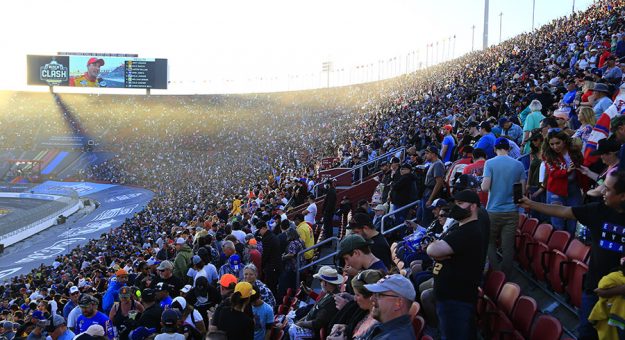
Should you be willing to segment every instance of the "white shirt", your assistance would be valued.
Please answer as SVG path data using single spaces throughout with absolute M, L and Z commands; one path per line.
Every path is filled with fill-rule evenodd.
M 184 324 L 192 326 L 193 328 L 197 329 L 193 321 L 194 320 L 196 322 L 201 322 L 203 321 L 203 317 L 201 315 L 198 311 L 194 309 L 193 312 L 193 319 L 192 319 L 191 315 L 188 315 L 186 319 L 184 320 Z
M 235 236 L 240 243 L 244 244 L 246 243 L 245 241 L 246 233 L 241 230 L 232 230 L 231 235 Z
M 310 204 L 306 209 L 308 212 L 304 217 L 305 222 L 307 222 L 311 224 L 311 225 L 315 225 L 315 218 L 317 214 L 317 207 L 315 203 L 314 202 Z

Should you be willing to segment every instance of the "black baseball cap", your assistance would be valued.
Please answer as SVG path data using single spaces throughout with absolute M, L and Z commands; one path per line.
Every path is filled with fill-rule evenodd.
M 620 149 L 620 145 L 617 141 L 612 138 L 604 138 L 599 141 L 598 145 L 597 150 L 591 152 L 590 155 L 592 156 L 596 156 L 606 154 L 612 152 L 618 152 Z
M 457 193 L 455 193 L 453 197 L 454 201 L 459 201 L 477 204 L 478 206 L 480 205 L 480 201 L 479 197 L 476 192 L 475 192 L 471 190 L 464 190 Z
M 352 216 L 352 217 L 348 224 L 347 229 L 360 229 L 364 227 L 364 226 L 368 226 L 371 227 L 372 223 L 371 219 L 368 214 L 364 213 L 357 213 Z

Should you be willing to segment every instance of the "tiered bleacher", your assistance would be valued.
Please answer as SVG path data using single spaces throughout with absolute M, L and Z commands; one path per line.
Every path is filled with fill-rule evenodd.
M 625 279 L 615 258 L 623 255 L 618 230 L 608 243 L 595 226 L 583 222 L 571 230 L 565 220 L 582 220 L 583 209 L 568 209 L 569 204 L 596 207 L 606 213 L 595 217 L 617 231 L 625 198 L 621 162 L 625 131 L 622 109 L 620 61 L 625 59 L 625 22 L 623 1 L 598 1 L 589 8 L 487 49 L 394 79 L 373 84 L 289 93 L 221 96 L 141 96 L 44 94 L 12 92 L 0 93 L 0 177 L 11 182 L 32 179 L 32 165 L 46 178 L 101 181 L 147 187 L 158 194 L 142 212 L 115 228 L 26 275 L 8 278 L 2 287 L 0 334 L 6 338 L 83 337 L 134 339 L 156 338 L 313 339 L 452 338 L 453 328 L 468 329 L 467 340 L 480 333 L 484 338 L 553 339 L 590 333 L 608 339 L 624 332 L 620 311 L 609 307 L 623 304 Z M 498 189 L 499 179 L 514 173 L 491 174 L 496 158 L 521 168 L 519 178 L 525 198 L 513 203 L 513 188 Z M 582 316 L 580 330 L 554 316 L 553 309 L 531 295 L 538 289 L 544 291 L 552 302 Z M 492 236 L 499 227 L 495 200 L 506 200 L 518 216 L 506 234 Z M 458 270 L 480 267 L 459 280 L 448 272 L 461 250 L 479 259 Z M 472 288 L 469 277 L 481 278 L 467 299 L 457 301 L 443 288 L 461 282 Z M 478 231 L 469 247 L 453 235 L 465 231 L 465 224 Z M 583 286 L 588 273 L 601 276 L 594 287 Z M 453 310 L 468 310 L 456 324 L 449 324 Z M 576 193 L 583 200 L 567 204 Z

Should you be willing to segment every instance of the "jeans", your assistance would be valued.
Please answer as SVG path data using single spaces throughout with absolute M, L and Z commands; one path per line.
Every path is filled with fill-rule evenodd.
M 538 219 L 541 222 L 548 220 L 549 217 L 545 215 L 534 210 L 530 210 L 530 217 Z M 541 203 L 546 203 L 546 192 L 544 192 L 539 195 L 535 197 L 532 198 L 533 201 Z M 539 190 L 539 187 L 534 187 L 534 186 L 529 188 L 528 192 L 530 196 L 534 194 L 535 192 Z
M 515 252 L 515 233 L 519 218 L 519 214 L 517 210 L 512 212 L 489 212 L 490 224 L 490 233 L 488 249 L 488 258 L 489 262 L 494 269 L 503 271 L 509 277 L 512 273 L 513 260 Z M 497 241 L 501 236 L 501 242 L 500 244 L 502 251 L 503 258 L 500 264 L 497 254 L 497 249 L 496 247 Z
M 465 302 L 452 300 L 448 300 L 444 301 L 436 301 L 436 308 L 442 340 L 450 340 L 465 339 L 469 340 L 476 339 L 477 331 L 475 320 L 475 313 L 476 305 Z
M 424 198 L 420 200 L 421 216 L 421 225 L 426 227 L 430 225 L 434 218 L 433 214 L 431 209 L 430 209 L 426 206 L 426 202 L 429 197 L 429 193 L 428 196 L 424 196 Z
M 568 188 L 568 197 L 559 196 L 547 190 L 547 204 L 559 204 L 565 206 L 571 207 L 583 204 L 582 195 L 580 190 L 575 183 L 569 183 Z M 564 230 L 569 232 L 573 237 L 575 234 L 577 224 L 577 220 L 567 220 L 557 217 L 551 217 L 551 223 L 555 230 Z
M 582 297 L 580 309 L 578 311 L 579 320 L 579 324 L 577 328 L 578 336 L 578 340 L 594 340 L 598 339 L 598 335 L 596 330 L 593 326 L 588 320 L 588 318 L 592 310 L 599 299 L 597 295 L 593 293 L 587 293 L 585 290 L 582 294 Z

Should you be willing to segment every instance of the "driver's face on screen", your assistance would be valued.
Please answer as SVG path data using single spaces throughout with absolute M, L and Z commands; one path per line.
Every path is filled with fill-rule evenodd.
M 88 65 L 88 73 L 91 78 L 97 78 L 100 72 L 100 63 L 96 62 L 95 62 Z

